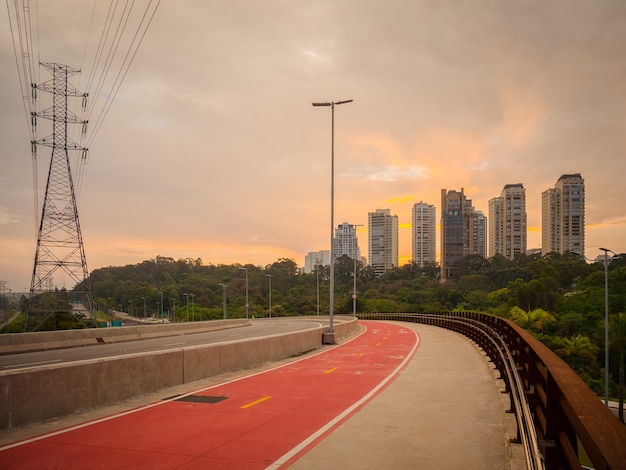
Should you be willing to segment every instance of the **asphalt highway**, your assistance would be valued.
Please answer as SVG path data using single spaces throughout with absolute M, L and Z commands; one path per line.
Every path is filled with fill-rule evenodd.
M 207 344 L 241 340 L 254 337 L 275 335 L 315 328 L 328 322 L 328 318 L 278 319 L 258 319 L 250 320 L 250 325 L 246 326 L 207 332 L 183 334 L 172 336 L 108 344 L 96 344 L 90 346 L 4 355 L 0 355 L 0 371 L 18 370 L 26 368 L 103 358 L 150 352 L 157 352 L 175 349 L 182 349 Z

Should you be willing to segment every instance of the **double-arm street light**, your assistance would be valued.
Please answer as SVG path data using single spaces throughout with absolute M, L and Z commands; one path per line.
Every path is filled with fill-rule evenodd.
M 224 283 L 219 283 L 219 285 L 223 287 L 223 319 L 226 320 L 227 318 L 227 297 L 226 295 L 227 285 L 223 284 Z
M 249 306 L 248 287 L 248 268 L 246 267 L 240 267 L 237 269 L 241 270 L 245 270 L 246 280 L 246 302 L 245 307 L 246 319 L 250 318 L 249 317 Z
M 348 100 L 325 102 L 315 102 L 311 104 L 315 107 L 331 107 L 331 196 L 330 219 L 330 259 L 329 288 L 330 292 L 329 299 L 329 328 L 328 332 L 324 334 L 324 344 L 335 344 L 335 336 L 333 319 L 334 309 L 334 256 L 333 249 L 334 227 L 334 110 L 335 106 L 351 102 L 354 100 Z
M 605 375 L 604 393 L 605 397 L 605 406 L 608 406 L 609 384 L 609 325 L 608 302 L 608 267 L 610 263 L 616 255 L 612 250 L 605 248 L 598 248 L 604 252 L 604 257 L 603 262 L 605 273 Z M 608 252 L 612 253 L 612 258 L 608 257 Z

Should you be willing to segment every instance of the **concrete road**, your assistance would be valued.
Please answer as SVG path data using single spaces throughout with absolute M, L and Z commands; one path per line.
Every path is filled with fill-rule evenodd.
M 250 320 L 249 326 L 214 331 L 173 336 L 109 344 L 95 344 L 91 346 L 5 355 L 0 356 L 0 370 L 13 370 L 50 364 L 55 364 L 125 355 L 138 353 L 153 352 L 191 347 L 200 345 L 233 341 L 237 341 L 248 338 L 277 334 L 281 334 L 315 328 L 328 323 L 328 319 L 307 317 L 300 319 L 288 318 L 258 319 Z

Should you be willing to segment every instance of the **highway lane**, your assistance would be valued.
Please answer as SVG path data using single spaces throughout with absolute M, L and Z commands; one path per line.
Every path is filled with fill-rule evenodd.
M 0 356 L 0 371 L 7 371 L 86 360 L 104 358 L 149 352 L 157 352 L 175 349 L 183 349 L 201 345 L 242 340 L 250 338 L 281 334 L 315 328 L 328 323 L 327 319 L 306 318 L 300 319 L 278 319 L 260 319 L 250 320 L 250 325 L 246 326 L 207 332 L 182 334 L 164 337 L 108 344 L 96 344 L 89 346 L 5 355 Z

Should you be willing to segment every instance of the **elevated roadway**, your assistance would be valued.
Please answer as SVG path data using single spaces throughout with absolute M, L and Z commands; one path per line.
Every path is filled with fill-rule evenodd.
M 336 347 L 327 346 L 298 360 L 283 361 L 279 366 L 251 373 L 223 376 L 146 396 L 124 404 L 17 431 L 1 437 L 0 466 L 4 468 L 138 468 L 239 468 L 260 469 L 293 468 L 298 469 L 343 468 L 377 469 L 384 468 L 454 469 L 470 467 L 476 469 L 517 469 L 519 445 L 509 443 L 512 416 L 505 414 L 501 381 L 495 379 L 491 364 L 472 342 L 455 333 L 431 326 L 384 322 L 362 322 L 359 333 Z
M 145 353 L 153 353 L 176 349 L 189 348 L 203 345 L 237 341 L 274 335 L 280 335 L 328 325 L 328 319 L 316 319 L 308 317 L 300 319 L 296 318 L 279 319 L 257 319 L 246 322 L 242 322 L 234 326 L 216 330 L 196 332 L 192 331 L 178 333 L 174 330 L 166 336 L 137 340 L 131 340 L 112 343 L 101 343 L 93 342 L 90 346 L 24 352 L 20 353 L 0 355 L 0 370 L 13 370 L 50 364 L 60 364 L 88 360 L 116 357 L 132 354 Z M 33 344 L 30 349 L 37 349 L 41 344 Z M 157 328 L 161 325 L 152 325 Z

